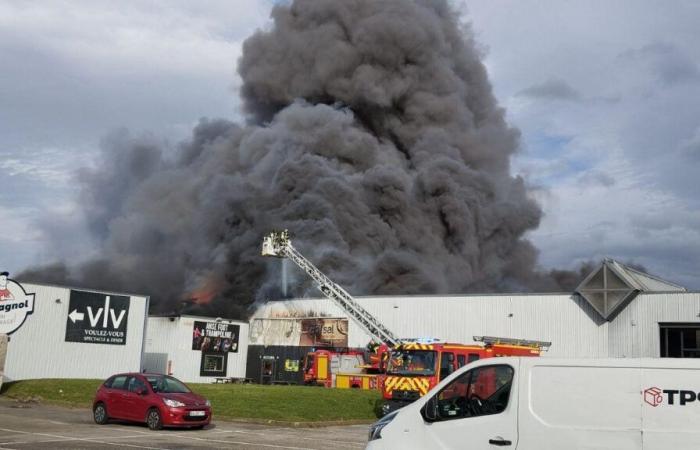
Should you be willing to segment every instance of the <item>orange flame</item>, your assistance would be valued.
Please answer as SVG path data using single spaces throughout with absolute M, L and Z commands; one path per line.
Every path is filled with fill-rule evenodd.
M 220 292 L 222 290 L 223 284 L 218 278 L 210 277 L 200 284 L 200 286 L 186 295 L 186 299 L 194 304 L 201 305 L 208 305 Z

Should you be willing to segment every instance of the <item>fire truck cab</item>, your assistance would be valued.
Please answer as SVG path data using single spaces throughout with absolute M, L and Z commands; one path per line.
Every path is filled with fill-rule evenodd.
M 469 345 L 441 342 L 437 340 L 420 340 L 413 342 L 404 342 L 394 348 L 388 361 L 382 391 L 385 402 L 382 408 L 383 415 L 396 410 L 420 398 L 441 381 L 458 369 L 470 363 L 484 358 L 504 356 L 539 356 L 541 351 L 549 347 L 551 343 L 547 342 L 475 336 L 474 340 L 481 343 Z

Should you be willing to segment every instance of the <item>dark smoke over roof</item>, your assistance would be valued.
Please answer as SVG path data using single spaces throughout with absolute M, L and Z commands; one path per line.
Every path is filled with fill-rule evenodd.
M 30 271 L 23 278 L 63 278 L 83 285 L 151 294 L 155 310 L 168 311 L 180 300 L 191 295 L 219 314 L 240 315 L 253 300 L 280 297 L 280 263 L 259 257 L 262 236 L 273 229 L 290 229 L 296 247 L 353 294 L 417 294 L 558 288 L 565 275 L 549 276 L 535 272 L 536 251 L 522 235 L 538 226 L 542 212 L 529 197 L 523 180 L 510 175 L 509 160 L 518 147 L 518 132 L 506 124 L 503 111 L 497 104 L 470 30 L 445 0 L 299 0 L 273 8 L 274 26 L 247 39 L 239 65 L 247 123 L 243 126 L 222 120 L 202 120 L 174 156 L 154 140 L 133 137 L 123 131 L 104 140 L 101 168 L 83 174 L 85 213 L 92 231 L 101 243 L 101 259 L 75 267 L 61 265 Z M 306 276 L 293 272 L 289 295 L 311 294 Z

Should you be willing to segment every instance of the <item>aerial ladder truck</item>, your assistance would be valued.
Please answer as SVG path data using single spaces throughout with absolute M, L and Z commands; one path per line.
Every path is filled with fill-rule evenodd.
M 550 347 L 550 342 L 483 336 L 474 336 L 474 340 L 481 343 L 469 345 L 442 342 L 434 339 L 401 339 L 364 308 L 345 290 L 320 271 L 293 246 L 287 230 L 280 232 L 272 232 L 263 238 L 262 255 L 290 259 L 313 279 L 322 293 L 336 304 L 372 338 L 370 345 L 374 350 L 374 355 L 370 355 L 371 365 L 365 366 L 370 372 L 381 373 L 379 380 L 368 384 L 372 387 L 381 388 L 386 403 L 383 409 L 385 413 L 415 400 L 424 395 L 444 378 L 462 366 L 481 358 L 501 356 L 537 356 Z M 308 356 L 304 364 L 305 383 L 332 386 L 330 374 L 325 378 L 319 376 L 319 360 L 341 356 L 325 350 L 318 350 Z M 336 387 L 368 387 L 356 385 L 351 378 L 337 377 Z

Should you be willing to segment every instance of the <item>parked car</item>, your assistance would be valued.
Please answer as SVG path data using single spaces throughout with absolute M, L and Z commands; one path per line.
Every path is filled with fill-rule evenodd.
M 203 397 L 194 393 L 182 382 L 173 377 L 160 374 L 126 373 L 111 376 L 97 390 L 93 404 L 93 416 L 96 424 L 104 424 L 111 419 L 132 421 L 146 423 L 151 430 L 158 430 L 165 426 L 201 428 L 209 424 L 212 416 L 210 402 Z

